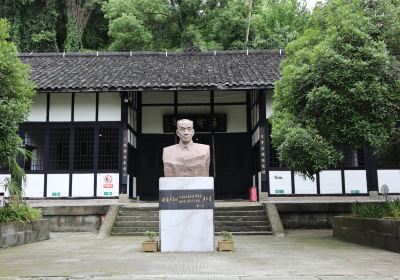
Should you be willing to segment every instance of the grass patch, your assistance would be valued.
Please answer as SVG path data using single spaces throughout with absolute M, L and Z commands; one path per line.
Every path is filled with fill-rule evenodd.
M 18 221 L 25 222 L 38 220 L 42 218 L 42 214 L 40 209 L 33 208 L 27 204 L 25 203 L 14 204 L 10 203 L 4 207 L 0 208 L 0 223 L 7 222 L 13 222 Z
M 378 203 L 364 203 L 356 202 L 352 207 L 352 215 L 357 217 L 366 218 L 384 218 L 389 217 L 397 219 L 400 219 L 400 199 L 396 199 L 393 201 Z

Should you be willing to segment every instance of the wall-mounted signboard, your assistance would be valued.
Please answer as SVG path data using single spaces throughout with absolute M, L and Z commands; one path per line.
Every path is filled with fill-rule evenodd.
M 227 121 L 226 114 L 187 114 L 177 115 L 171 114 L 173 115 L 163 115 L 163 129 L 164 133 L 170 133 L 176 131 L 176 126 L 177 120 L 184 119 L 189 119 L 193 121 L 195 132 L 212 132 L 210 131 L 218 132 L 226 132 L 227 128 Z

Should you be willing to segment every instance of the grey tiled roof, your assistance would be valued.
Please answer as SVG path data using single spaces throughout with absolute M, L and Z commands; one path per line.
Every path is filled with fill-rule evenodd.
M 56 53 L 20 54 L 21 61 L 31 65 L 31 78 L 39 91 L 98 91 L 123 90 L 164 89 L 168 90 L 191 89 L 238 89 L 269 88 L 273 87 L 274 82 L 279 79 L 279 65 L 283 55 L 278 51 L 249 51 L 249 53 L 244 52 L 178 53 L 72 53 Z

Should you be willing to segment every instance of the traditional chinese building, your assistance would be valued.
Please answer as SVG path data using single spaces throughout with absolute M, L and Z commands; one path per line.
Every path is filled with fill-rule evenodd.
M 315 181 L 307 180 L 286 168 L 281 166 L 269 139 L 270 127 L 268 120 L 272 110 L 274 84 L 279 78 L 279 65 L 283 57 L 281 51 L 253 51 L 247 52 L 175 53 L 73 53 L 21 54 L 20 59 L 31 66 L 31 79 L 36 85 L 37 93 L 28 119 L 21 126 L 20 132 L 26 146 L 34 154 L 33 158 L 25 162 L 27 177 L 25 184 L 25 196 L 29 198 L 56 197 L 117 197 L 121 192 L 133 197 L 156 199 L 158 195 L 158 179 L 163 175 L 162 148 L 177 142 L 175 132 L 177 119 L 188 118 L 193 120 L 196 132 L 195 142 L 211 145 L 211 162 L 210 173 L 215 179 L 215 194 L 217 199 L 248 198 L 248 188 L 254 185 L 261 191 L 273 196 L 304 195 L 338 195 L 367 194 L 383 184 L 389 185 L 391 193 L 400 193 L 400 169 L 390 166 L 380 167 L 371 154 L 364 150 L 345 152 L 345 161 L 338 167 L 318 173 Z M 2 168 L 0 178 L 9 177 L 7 168 Z

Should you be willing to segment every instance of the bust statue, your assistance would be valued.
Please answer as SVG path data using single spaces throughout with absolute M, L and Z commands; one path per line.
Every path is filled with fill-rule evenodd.
M 164 177 L 209 177 L 210 153 L 210 149 L 209 145 L 194 143 L 192 139 L 194 134 L 193 121 L 186 119 L 182 119 L 177 122 L 177 129 L 176 133 L 180 139 L 180 143 L 163 148 Z

